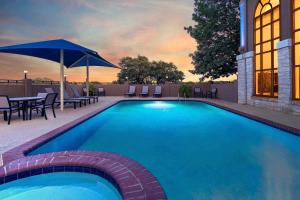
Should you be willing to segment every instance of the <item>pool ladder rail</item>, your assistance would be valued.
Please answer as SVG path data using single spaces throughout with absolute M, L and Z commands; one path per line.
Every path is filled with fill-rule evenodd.
M 184 95 L 181 99 L 179 92 L 178 93 L 178 101 L 180 102 L 182 99 L 186 104 L 186 95 L 184 93 Z

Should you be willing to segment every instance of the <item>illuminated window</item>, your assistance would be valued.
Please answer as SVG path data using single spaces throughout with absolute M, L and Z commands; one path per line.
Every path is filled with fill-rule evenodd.
M 293 79 L 293 89 L 294 99 L 296 100 L 300 100 L 300 19 L 300 0 L 294 0 L 293 7 L 293 30 L 294 53 L 294 60 Z
M 277 51 L 276 46 L 280 39 L 280 0 L 260 0 L 256 8 L 255 14 L 254 25 L 254 49 L 255 53 L 254 66 L 254 93 L 256 96 L 277 97 L 278 95 L 278 55 Z

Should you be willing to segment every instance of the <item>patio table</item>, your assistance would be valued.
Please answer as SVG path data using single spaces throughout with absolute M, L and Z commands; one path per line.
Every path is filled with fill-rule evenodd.
M 28 120 L 28 108 L 29 102 L 40 100 L 44 99 L 45 98 L 34 96 L 32 97 L 19 97 L 9 98 L 9 101 L 12 102 L 18 102 L 22 104 L 23 118 L 23 120 Z

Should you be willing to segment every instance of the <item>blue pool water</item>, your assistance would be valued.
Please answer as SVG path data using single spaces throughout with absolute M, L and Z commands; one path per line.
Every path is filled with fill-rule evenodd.
M 172 200 L 225 199 L 252 199 L 289 200 L 300 199 L 300 137 L 266 125 L 200 102 L 145 101 L 139 102 L 129 101 L 120 103 L 99 114 L 65 133 L 30 153 L 31 155 L 39 153 L 76 149 L 112 152 L 134 159 L 152 172 L 158 179 L 167 193 L 168 198 Z
M 82 199 L 91 200 L 121 200 L 121 197 L 118 192 L 109 182 L 102 178 L 98 176 L 90 174 L 71 172 L 59 172 L 55 173 L 51 173 L 33 176 L 27 178 L 21 179 L 4 184 L 0 185 L 0 200 L 39 200 L 43 199 L 52 200 L 84 200 Z

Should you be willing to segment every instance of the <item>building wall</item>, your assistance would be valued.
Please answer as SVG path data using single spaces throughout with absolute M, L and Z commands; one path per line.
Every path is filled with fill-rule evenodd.
M 281 40 L 292 38 L 292 0 L 280 0 L 280 8 L 281 14 L 280 18 L 281 26 Z M 246 29 L 246 35 L 247 41 L 245 49 L 245 52 L 253 51 L 253 44 L 254 36 L 253 32 L 254 20 L 254 15 L 257 4 L 260 0 L 246 0 Z
M 300 114 L 300 102 L 294 101 L 292 99 L 292 43 L 291 39 L 287 39 L 279 42 L 277 47 L 278 51 L 278 72 L 279 90 L 279 94 L 278 98 L 274 98 L 260 97 L 253 96 L 253 53 L 252 51 L 242 54 L 237 57 L 238 63 L 238 103 L 251 105 L 289 113 Z

